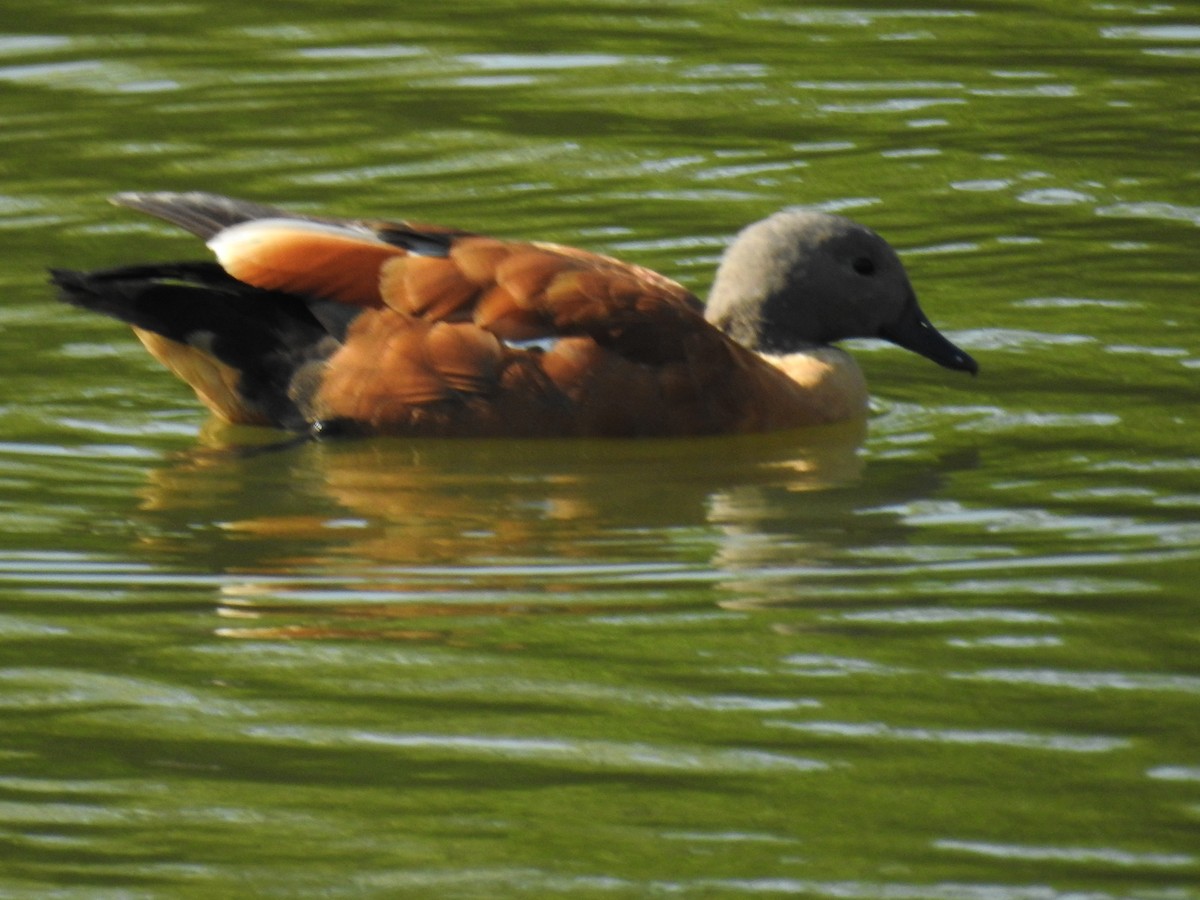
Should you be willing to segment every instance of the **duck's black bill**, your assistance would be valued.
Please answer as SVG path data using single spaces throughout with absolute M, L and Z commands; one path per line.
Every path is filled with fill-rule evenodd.
M 925 357 L 946 368 L 968 372 L 974 376 L 980 367 L 972 357 L 952 343 L 933 326 L 913 297 L 900 320 L 885 328 L 880 332 L 881 337 L 899 346 Z

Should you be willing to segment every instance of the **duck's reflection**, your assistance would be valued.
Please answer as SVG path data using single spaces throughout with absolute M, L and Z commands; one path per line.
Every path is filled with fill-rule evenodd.
M 319 443 L 246 454 L 246 431 L 217 426 L 204 434 L 204 446 L 155 471 L 140 500 L 152 521 L 144 541 L 159 557 L 237 577 L 221 588 L 228 636 L 294 638 L 371 636 L 399 639 L 447 639 L 442 628 L 408 627 L 406 623 L 453 617 L 580 613 L 654 607 L 627 586 L 650 579 L 688 578 L 711 585 L 785 554 L 819 560 L 845 532 L 854 492 L 833 490 L 859 481 L 865 425 L 859 422 L 778 435 L 669 441 L 406 441 L 387 439 Z

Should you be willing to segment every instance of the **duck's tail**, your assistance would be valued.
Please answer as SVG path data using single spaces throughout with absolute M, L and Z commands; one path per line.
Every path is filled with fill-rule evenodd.
M 318 365 L 336 349 L 347 325 L 344 310 L 319 308 L 299 296 L 253 288 L 231 277 L 212 261 L 130 266 L 95 271 L 51 270 L 51 280 L 64 302 L 127 322 L 154 356 L 195 390 L 199 398 L 216 414 L 229 422 L 266 425 L 305 431 L 310 425 L 295 391 L 306 367 Z

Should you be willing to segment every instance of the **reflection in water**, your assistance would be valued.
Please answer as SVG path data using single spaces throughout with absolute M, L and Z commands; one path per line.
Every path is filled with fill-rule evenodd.
M 536 540 L 562 540 L 566 551 L 582 537 L 621 528 L 677 528 L 706 523 L 716 511 L 722 519 L 738 519 L 738 490 L 766 487 L 789 492 L 817 491 L 854 482 L 862 471 L 858 451 L 866 430 L 861 422 L 778 435 L 674 441 L 405 441 L 389 439 L 336 441 L 242 457 L 229 442 L 245 432 L 218 426 L 205 434 L 207 447 L 180 456 L 173 466 L 152 471 L 141 508 L 175 519 L 203 510 L 210 519 L 219 506 L 230 510 L 223 528 L 230 532 L 282 538 L 319 536 L 344 552 L 381 563 L 457 563 L 483 555 L 520 558 Z M 309 495 L 299 502 L 269 490 L 280 483 Z M 324 497 L 327 515 L 311 516 L 313 498 Z M 310 511 L 298 516 L 276 508 L 276 501 Z M 751 501 L 745 517 L 770 516 Z
M 844 536 L 845 502 L 834 488 L 857 481 L 865 423 L 858 422 L 788 434 L 675 441 L 409 441 L 386 439 L 325 442 L 247 453 L 239 449 L 253 432 L 216 425 L 204 433 L 204 446 L 153 472 L 141 496 L 141 510 L 155 520 L 144 542 L 162 560 L 183 552 L 194 562 L 200 549 L 225 576 L 245 573 L 247 580 L 222 587 L 222 615 L 233 621 L 220 633 L 236 637 L 315 638 L 380 637 L 401 640 L 456 640 L 446 625 L 479 616 L 626 613 L 654 610 L 659 594 L 642 592 L 635 604 L 627 600 L 636 585 L 690 581 L 708 586 L 733 571 L 779 560 L 765 549 L 773 546 L 791 562 L 814 562 L 827 553 L 825 529 Z M 795 546 L 802 529 L 818 534 L 811 545 Z
M 815 601 L 828 602 L 836 595 L 848 599 L 860 592 L 857 582 L 870 579 L 872 585 L 864 596 L 878 596 L 879 560 L 872 564 L 869 554 L 872 550 L 883 559 L 896 548 L 908 546 L 913 541 L 913 526 L 899 515 L 899 510 L 937 496 L 954 474 L 980 465 L 977 452 L 942 454 L 933 465 L 908 464 L 900 467 L 889 479 L 877 461 L 870 485 L 859 485 L 851 492 L 828 492 L 811 495 L 802 504 L 769 484 L 735 484 L 713 494 L 710 502 L 709 521 L 720 528 L 721 536 L 712 560 L 714 568 L 724 574 L 719 586 L 732 596 L 720 602 L 723 608 L 741 610 L 810 605 Z

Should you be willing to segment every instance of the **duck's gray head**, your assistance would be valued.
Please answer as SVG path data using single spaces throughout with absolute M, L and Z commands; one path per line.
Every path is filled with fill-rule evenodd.
M 977 363 L 938 332 L 921 311 L 907 275 L 895 251 L 875 232 L 846 218 L 812 210 L 784 210 L 745 228 L 725 253 L 705 309 L 707 319 L 740 343 L 760 352 L 780 354 L 855 337 L 884 338 L 948 368 L 977 373 Z

